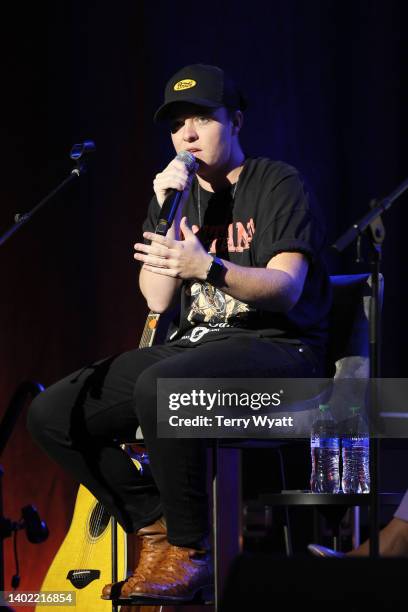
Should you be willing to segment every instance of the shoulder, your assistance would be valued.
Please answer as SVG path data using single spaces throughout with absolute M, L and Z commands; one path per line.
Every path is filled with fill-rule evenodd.
M 266 225 L 280 217 L 284 220 L 285 218 L 298 219 L 299 223 L 309 219 L 325 225 L 324 217 L 313 190 L 306 179 L 298 169 L 284 161 L 276 161 L 266 158 L 251 158 L 246 161 L 246 168 L 247 172 L 245 176 L 246 189 L 243 189 L 246 199 L 242 206 L 252 206 L 254 201 L 256 215 L 258 223 Z
M 288 178 L 293 177 L 299 179 L 300 177 L 298 170 L 294 167 L 282 161 L 277 161 L 262 157 L 257 158 L 250 158 L 246 160 L 244 168 L 244 176 L 248 184 L 258 182 L 271 189 L 282 181 Z
M 254 198 L 258 203 L 258 210 L 266 209 L 272 211 L 274 215 L 282 214 L 297 208 L 309 209 L 314 198 L 312 193 L 303 176 L 294 166 L 282 161 L 276 161 L 266 158 L 251 158 L 246 160 L 243 175 L 243 190 L 250 199 Z

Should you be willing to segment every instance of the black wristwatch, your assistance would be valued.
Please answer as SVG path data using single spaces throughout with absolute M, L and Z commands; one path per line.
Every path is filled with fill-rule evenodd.
M 224 280 L 224 276 L 226 268 L 223 262 L 219 257 L 213 256 L 212 260 L 207 270 L 206 281 L 215 286 L 223 284 Z

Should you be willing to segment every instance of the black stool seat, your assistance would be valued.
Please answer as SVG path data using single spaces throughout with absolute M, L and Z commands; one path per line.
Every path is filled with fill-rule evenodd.
M 195 605 L 214 605 L 214 598 L 204 598 L 200 591 L 194 598 L 187 601 L 181 601 L 176 599 L 172 600 L 165 598 L 153 598 L 141 597 L 119 598 L 112 601 L 113 606 L 121 606 L 119 605 L 128 606 L 172 606 Z

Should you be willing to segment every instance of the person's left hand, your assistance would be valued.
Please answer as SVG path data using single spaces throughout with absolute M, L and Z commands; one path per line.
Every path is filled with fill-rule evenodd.
M 144 232 L 143 236 L 151 241 L 150 245 L 140 243 L 136 243 L 134 247 L 136 251 L 134 258 L 144 263 L 143 268 L 147 270 L 158 274 L 187 280 L 192 279 L 205 280 L 208 267 L 211 262 L 211 256 L 206 252 L 201 243 L 192 231 L 187 222 L 187 217 L 183 217 L 179 225 L 185 240 L 176 240 L 153 233 L 149 232 Z

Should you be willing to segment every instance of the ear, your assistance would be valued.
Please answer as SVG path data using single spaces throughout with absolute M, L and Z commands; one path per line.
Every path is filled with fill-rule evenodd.
M 240 131 L 243 124 L 243 115 L 242 111 L 238 110 L 237 110 L 231 120 L 232 125 L 233 129 L 233 134 L 239 134 Z

